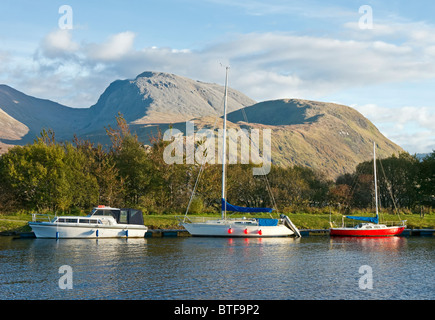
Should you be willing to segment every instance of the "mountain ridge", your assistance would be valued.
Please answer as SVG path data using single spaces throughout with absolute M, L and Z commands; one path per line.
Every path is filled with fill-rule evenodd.
M 223 85 L 207 83 L 163 72 L 145 71 L 133 79 L 115 80 L 106 88 L 94 105 L 84 109 L 71 108 L 49 100 L 32 97 L 6 85 L 0 85 L 0 153 L 6 151 L 9 145 L 30 143 L 44 129 L 53 129 L 58 140 L 72 140 L 74 133 L 79 137 L 104 144 L 109 143 L 105 130 L 107 126 L 116 124 L 115 116 L 121 113 L 130 125 L 133 132 L 137 133 L 142 142 L 146 143 L 150 135 L 157 134 L 158 130 L 164 131 L 170 125 L 183 131 L 187 120 L 195 119 L 195 124 L 199 128 L 210 124 L 210 117 L 219 118 L 223 110 Z M 281 166 L 298 165 L 307 166 L 323 172 L 330 177 L 352 171 L 358 163 L 370 159 L 372 141 L 377 141 L 380 157 L 387 157 L 394 153 L 403 152 L 403 149 L 386 138 L 372 123 L 353 108 L 338 104 L 300 99 L 281 99 L 257 102 L 237 91 L 229 88 L 227 118 L 230 125 L 236 128 L 270 128 L 272 132 L 272 162 Z
M 188 78 L 168 73 L 147 71 L 140 74 L 133 80 L 117 80 L 111 83 L 101 96 L 96 104 L 89 108 L 94 112 L 100 113 L 104 111 L 109 113 L 112 119 L 105 119 L 108 121 L 113 120 L 113 112 L 117 110 L 122 103 L 133 107 L 134 112 L 128 112 L 123 113 L 126 120 L 135 124 L 162 123 L 170 123 L 189 120 L 193 117 L 215 115 L 223 108 L 223 89 L 220 85 L 192 80 Z M 231 111 L 246 106 L 251 105 L 256 102 L 236 90 L 229 89 L 228 110 Z M 120 101 L 119 91 L 125 93 Z

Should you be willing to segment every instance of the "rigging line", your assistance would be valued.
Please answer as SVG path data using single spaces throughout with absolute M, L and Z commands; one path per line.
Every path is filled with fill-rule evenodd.
M 267 189 L 270 197 L 272 201 L 272 205 L 275 210 L 277 210 L 277 205 L 274 197 L 271 188 L 269 181 L 263 167 L 261 167 L 261 170 L 263 174 L 263 179 L 265 180 Z M 249 122 L 246 113 L 244 109 L 246 107 L 242 107 L 244 108 L 241 108 L 242 115 L 246 123 L 249 124 Z M 249 140 L 252 142 L 251 144 L 252 147 L 253 143 L 251 136 L 248 136 Z M 270 213 L 269 215 L 272 217 Z
M 185 221 L 186 218 L 192 201 L 193 199 L 194 194 L 198 184 L 200 177 L 202 174 L 204 166 L 202 165 L 201 165 L 197 178 L 195 182 L 195 184 L 190 198 L 186 210 L 184 221 Z
M 271 198 L 273 207 L 277 212 L 277 207 L 275 199 L 269 183 L 269 180 L 267 179 L 267 175 L 265 174 L 264 169 L 265 168 L 261 167 L 262 173 L 263 171 L 263 176 L 266 182 L 267 189 L 268 189 L 269 195 Z M 272 218 L 272 215 L 270 213 L 269 214 Z
M 356 168 L 352 183 L 348 192 L 347 196 L 349 196 L 348 206 L 350 207 L 350 202 L 351 197 L 353 197 L 359 184 L 359 178 L 362 173 L 362 169 L 360 169 Z
M 247 118 L 247 116 L 244 109 L 246 107 L 242 107 L 244 108 L 241 108 L 243 119 L 244 117 L 245 123 L 246 121 L 249 125 L 249 122 Z
M 392 199 L 393 204 L 396 211 L 396 213 L 400 220 L 400 217 L 398 209 L 396 205 L 396 201 L 395 200 L 392 192 L 392 188 L 390 183 L 386 176 L 382 163 L 379 158 L 379 163 L 380 163 L 383 174 L 387 185 L 387 188 Z
M 357 187 L 359 174 L 356 170 L 355 175 L 353 178 L 352 184 L 351 184 L 346 196 L 347 202 L 348 207 L 350 208 L 351 204 L 351 198 L 353 198 Z
M 203 157 L 200 169 L 198 173 L 198 175 L 193 188 L 192 193 L 187 206 L 184 218 L 184 222 L 185 221 L 190 207 L 192 201 L 202 173 L 204 170 L 205 163 L 208 156 L 208 148 L 206 148 L 205 153 L 205 157 L 203 153 Z M 218 121 L 219 116 L 220 115 L 216 114 L 215 121 L 212 127 L 212 131 L 214 131 L 216 127 L 217 119 Z M 221 102 L 223 105 L 223 102 L 224 98 L 223 97 Z M 194 163 L 195 161 L 195 154 L 194 156 Z M 194 137 L 192 137 L 194 139 L 194 143 L 195 141 Z
M 352 199 L 356 191 L 357 185 L 359 184 L 358 179 L 361 172 L 361 168 L 359 172 L 357 167 L 356 169 L 352 180 L 352 181 L 351 185 L 349 185 L 349 189 L 346 193 L 346 200 L 345 198 L 346 203 L 344 203 L 350 210 Z M 345 185 L 348 185 L 348 184 L 345 183 Z

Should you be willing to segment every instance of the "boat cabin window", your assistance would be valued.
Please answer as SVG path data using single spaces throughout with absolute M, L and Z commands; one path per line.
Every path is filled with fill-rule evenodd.
M 79 222 L 80 223 L 96 224 L 99 223 L 99 220 L 95 219 L 80 219 Z
M 119 223 L 122 223 L 127 224 L 128 222 L 128 210 L 121 210 L 120 212 Z
M 143 225 L 143 218 L 142 211 L 129 208 L 117 209 L 113 208 L 104 210 L 95 208 L 88 217 L 103 216 L 110 216 L 115 219 L 117 223 L 128 224 L 132 224 Z
M 77 219 L 75 218 L 76 219 L 72 218 L 58 218 L 57 222 L 75 223 L 77 223 Z
M 128 214 L 128 224 L 133 224 L 142 225 L 144 224 L 143 220 L 143 216 L 142 211 L 133 209 L 121 209 L 129 213 Z
M 248 220 L 249 221 L 237 221 L 233 222 L 236 224 L 251 225 L 257 225 L 257 222 L 256 221 L 252 221 Z
M 91 215 L 94 216 L 111 216 L 116 219 L 116 217 L 114 213 L 113 214 L 111 210 L 97 210 Z

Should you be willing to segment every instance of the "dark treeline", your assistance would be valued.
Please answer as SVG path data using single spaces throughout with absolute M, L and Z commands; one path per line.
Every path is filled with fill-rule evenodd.
M 130 132 L 125 120 L 120 115 L 117 119 L 118 127 L 106 129 L 112 143 L 107 151 L 100 145 L 96 146 L 86 140 L 75 139 L 71 142 L 57 143 L 52 131 L 43 131 L 33 144 L 14 147 L 0 157 L 0 212 L 32 211 L 71 212 L 85 210 L 100 204 L 118 207 L 133 207 L 142 209 L 146 213 L 184 213 L 187 207 L 200 169 L 200 165 L 174 164 L 168 165 L 163 160 L 163 151 L 167 144 L 159 136 L 151 138 L 151 147 L 145 146 Z M 227 198 L 230 203 L 243 206 L 266 206 L 289 212 L 309 207 L 338 206 L 345 209 L 373 207 L 373 162 L 365 162 L 358 165 L 355 173 L 342 175 L 334 183 L 312 169 L 300 167 L 284 168 L 273 166 L 268 176 L 253 176 L 252 171 L 253 165 L 229 165 L 227 172 Z M 381 204 L 386 207 L 412 209 L 419 205 L 434 206 L 435 162 L 435 151 L 422 162 L 405 153 L 385 159 L 378 165 L 378 173 Z M 203 170 L 189 212 L 219 212 L 221 192 L 221 165 L 207 165 Z M 391 202 L 391 194 L 396 201 Z
M 401 153 L 382 160 L 377 160 L 378 197 L 381 207 L 391 209 L 391 211 L 401 210 L 405 209 L 410 210 L 420 209 L 424 206 L 435 208 L 435 150 L 430 155 L 426 157 L 421 161 L 407 153 Z M 374 196 L 373 160 L 365 162 L 359 164 L 353 174 L 346 174 L 339 176 L 336 180 L 335 186 L 330 191 L 330 200 L 336 203 L 340 203 L 344 208 L 348 210 L 352 208 L 371 208 L 375 207 Z

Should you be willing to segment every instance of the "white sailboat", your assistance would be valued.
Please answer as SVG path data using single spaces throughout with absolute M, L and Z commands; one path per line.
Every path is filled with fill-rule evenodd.
M 227 102 L 228 80 L 228 73 L 229 67 L 226 67 L 225 91 L 224 96 L 223 138 L 222 167 L 222 194 L 221 198 L 222 208 L 222 214 L 220 219 L 215 219 L 194 217 L 190 218 L 186 214 L 181 224 L 192 236 L 234 237 L 285 237 L 294 235 L 299 237 L 301 236 L 298 229 L 286 215 L 280 215 L 280 219 L 266 218 L 227 218 L 226 211 L 247 212 L 272 212 L 272 208 L 253 208 L 241 207 L 229 204 L 226 200 L 226 196 L 225 189 L 226 183 L 225 179 L 226 175 L 226 138 Z

